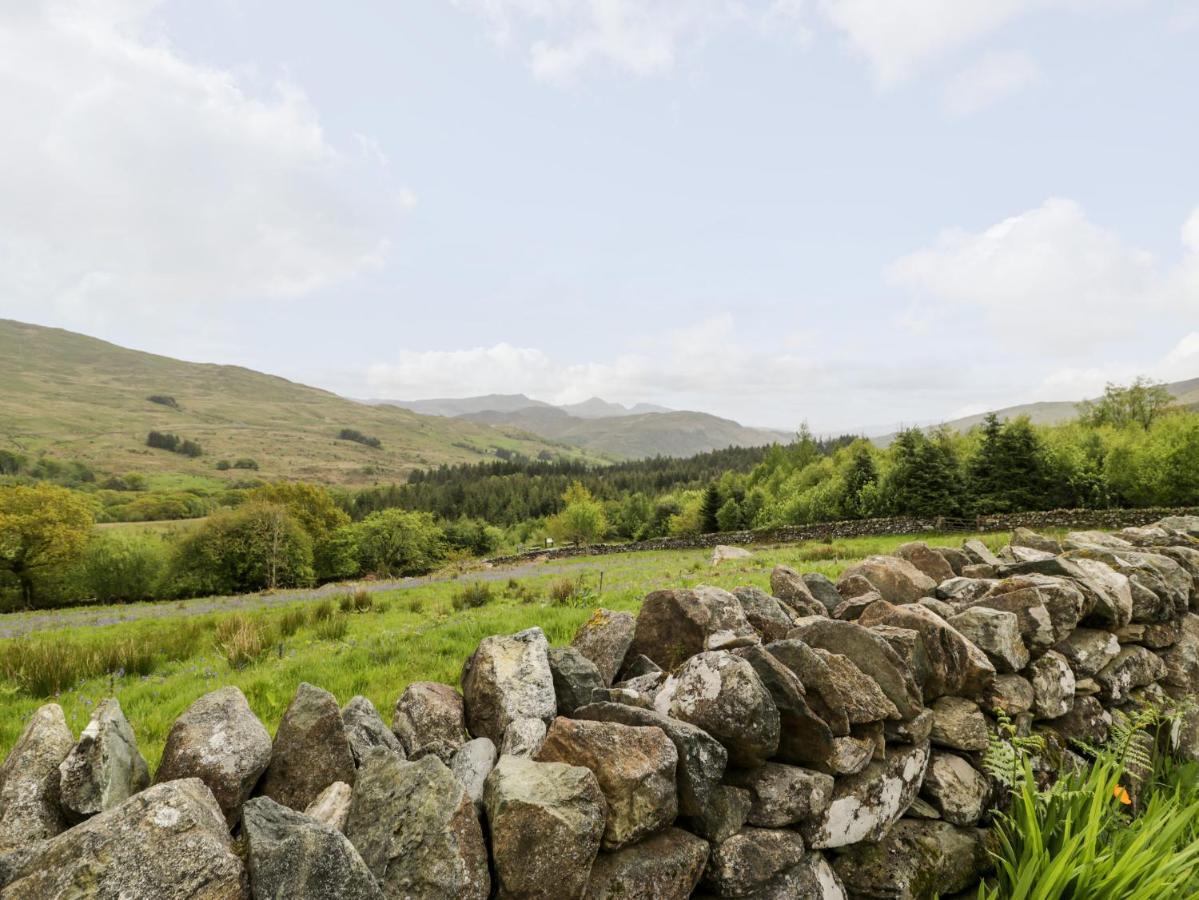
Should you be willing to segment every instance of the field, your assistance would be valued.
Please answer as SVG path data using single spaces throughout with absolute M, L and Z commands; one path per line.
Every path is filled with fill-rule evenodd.
M 229 683 L 241 687 L 253 709 L 272 733 L 301 680 L 328 688 L 343 703 L 359 693 L 372 700 L 388 722 L 396 698 L 412 680 L 434 680 L 456 685 L 463 661 L 484 636 L 540 625 L 554 644 L 566 643 L 597 606 L 635 611 L 644 595 L 653 589 L 707 583 L 729 588 L 746 584 L 768 587 L 770 570 L 777 562 L 835 577 L 854 560 L 893 549 L 912 536 L 893 536 L 814 544 L 755 548 L 754 557 L 711 567 L 709 552 L 697 550 L 621 554 L 523 566 L 509 580 L 506 569 L 478 570 L 369 594 L 369 608 L 343 613 L 336 598 L 314 598 L 271 606 L 271 598 L 242 597 L 235 612 L 207 612 L 204 600 L 137 607 L 96 607 L 55 613 L 61 623 L 114 619 L 146 608 L 156 613 L 139 620 L 100 626 L 75 624 L 0 641 L 0 704 L 0 757 L 13 745 L 29 713 L 50 699 L 60 702 L 74 731 L 84 728 L 96 703 L 112 694 L 119 699 L 153 770 L 172 722 L 196 697 Z M 476 608 L 455 608 L 455 595 L 485 575 L 494 598 Z M 919 535 L 931 543 L 958 545 L 967 535 Z M 230 661 L 247 642 L 254 660 L 238 669 Z M 1006 542 L 1006 535 L 977 536 L 994 548 Z M 564 594 L 571 585 L 576 596 L 551 600 L 551 587 Z

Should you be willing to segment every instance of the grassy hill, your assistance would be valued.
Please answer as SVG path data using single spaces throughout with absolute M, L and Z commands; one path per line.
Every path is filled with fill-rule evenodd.
M 753 447 L 791 440 L 794 436 L 787 433 L 743 426 L 734 421 L 701 412 L 680 411 L 582 418 L 555 407 L 532 407 L 508 412 L 486 411 L 465 415 L 458 418 L 484 424 L 516 427 L 545 438 L 563 442 L 597 453 L 633 459 L 656 456 L 686 456 L 731 446 Z
M 528 435 L 459 419 L 420 415 L 397 407 L 357 403 L 325 391 L 240 367 L 191 363 L 129 349 L 67 331 L 0 319 L 0 448 L 81 461 L 103 474 L 144 473 L 152 477 L 178 474 L 236 479 L 248 473 L 215 471 L 217 460 L 247 457 L 259 462 L 259 477 L 303 479 L 339 484 L 365 484 L 403 479 L 410 470 L 448 462 L 474 462 L 494 455 L 498 448 L 534 456 L 545 450 L 557 456 L 582 456 L 578 450 Z M 145 446 L 148 431 L 170 432 L 201 443 L 205 454 L 195 459 Z M 343 427 L 380 439 L 379 449 L 336 438 Z M 147 400 L 152 394 L 173 397 L 177 408 Z

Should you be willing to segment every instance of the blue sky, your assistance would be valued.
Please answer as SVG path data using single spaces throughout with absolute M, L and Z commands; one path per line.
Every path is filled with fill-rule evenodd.
M 23 0 L 0 9 L 0 109 L 10 132 L 0 151 L 0 315 L 80 330 L 118 343 L 190 359 L 238 363 L 357 396 L 406 398 L 520 391 L 558 402 L 600 396 L 707 410 L 752 423 L 792 428 L 804 419 L 819 431 L 929 421 L 1026 400 L 1080 397 L 1141 372 L 1169 380 L 1199 376 L 1199 8 L 1181 0 L 366 0 L 334 4 L 312 0 Z

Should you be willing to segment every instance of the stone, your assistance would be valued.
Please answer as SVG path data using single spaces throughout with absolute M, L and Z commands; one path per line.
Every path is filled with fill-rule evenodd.
M 909 629 L 918 632 L 923 640 L 928 662 L 928 673 L 923 685 L 923 695 L 926 702 L 946 694 L 974 697 L 981 696 L 996 673 L 995 668 L 983 652 L 959 632 L 930 610 L 917 604 L 898 606 L 879 600 L 865 611 L 858 621 L 862 626 L 886 625 Z
M 847 568 L 841 578 L 859 575 L 867 579 L 886 602 L 894 604 L 914 603 L 922 597 L 933 595 L 937 582 L 907 560 L 892 556 L 872 556 Z M 954 576 L 942 558 L 942 563 L 948 572 L 946 579 Z
M 498 757 L 495 745 L 488 738 L 482 737 L 468 742 L 458 749 L 451 760 L 451 771 L 463 787 L 474 804 L 477 813 L 482 813 L 483 805 L 483 793 L 486 779 L 493 768 Z
M 716 545 L 713 549 L 711 561 L 711 565 L 716 566 L 725 561 L 747 559 L 753 557 L 753 553 L 740 547 L 725 545 Z
M 812 709 L 806 701 L 804 686 L 795 673 L 760 645 L 735 650 L 734 653 L 749 662 L 758 678 L 769 694 L 779 715 L 780 729 L 779 743 L 774 755 L 781 763 L 814 764 L 827 758 L 831 748 L 833 736 L 830 728 Z
M 1052 730 L 1067 742 L 1081 741 L 1097 746 L 1106 742 L 1112 722 L 1111 716 L 1102 706 L 1098 699 L 1092 696 L 1076 697 L 1070 711 L 1060 717 L 1040 723 L 1040 727 Z
M 1117 629 L 1114 633 L 1120 643 L 1137 643 L 1155 650 L 1167 648 L 1175 644 L 1182 636 L 1182 620 L 1173 620 L 1166 622 L 1147 624 L 1133 623 Z
M 484 638 L 464 666 L 461 679 L 467 726 L 473 737 L 487 737 L 497 744 L 502 744 L 505 732 L 514 721 L 527 718 L 539 719 L 547 724 L 556 714 L 557 704 L 552 674 L 548 659 L 548 641 L 539 626 L 511 635 L 497 635 Z
M 677 750 L 661 729 L 590 720 L 574 720 L 559 716 L 552 723 L 544 743 L 535 758 L 542 762 L 559 762 L 590 769 L 596 777 L 607 803 L 608 811 L 601 847 L 606 850 L 615 850 L 636 842 L 670 825 L 677 814 L 676 770 Z
M 16 743 L 0 768 L 0 852 L 17 848 L 32 842 L 56 836 L 68 826 L 59 807 L 59 767 L 71 752 L 75 741 L 59 704 L 51 703 L 39 707 L 29 719 Z
M 1101 686 L 1101 697 L 1113 703 L 1120 703 L 1127 699 L 1132 690 L 1148 685 L 1166 676 L 1166 667 L 1162 660 L 1151 651 L 1138 645 L 1130 645 L 1122 648 L 1115 658 L 1094 676 Z
M 873 738 L 851 735 L 834 738 L 833 745 L 828 759 L 819 766 L 820 770 L 835 775 L 852 775 L 863 771 L 873 758 L 877 748 L 877 743 Z
M 690 829 L 714 844 L 719 844 L 738 832 L 745 825 L 754 802 L 752 793 L 746 789 L 723 784 L 713 787 L 708 804 L 696 814 L 689 818 L 688 822 Z
M 1022 607 L 1032 609 L 1039 603 L 1048 619 L 1047 628 L 1043 619 L 1037 624 L 1044 632 L 1044 645 L 1041 632 L 1035 628 L 1031 637 L 1022 619 L 1021 629 L 1033 657 L 1039 655 L 1040 651 L 1062 640 L 1077 627 L 1089 608 L 1087 597 L 1074 582 L 1066 578 L 1035 573 L 1017 574 L 1000 580 L 983 600 L 976 604 L 1014 612 L 1020 617 Z
M 1016 590 L 1012 585 L 999 582 L 992 586 L 987 595 L 981 599 L 974 601 L 972 605 L 1013 613 L 1017 617 L 1020 633 L 1031 656 L 1038 656 L 1068 635 L 1073 628 L 1057 629 L 1040 592 L 1032 586 Z
M 642 676 L 650 674 L 662 673 L 663 671 L 657 664 L 643 654 L 639 654 L 630 661 L 625 668 L 623 674 L 623 678 L 627 680 L 635 679 Z
M 1030 681 L 1022 676 L 1013 674 L 998 675 L 984 699 L 984 707 L 989 710 L 1003 710 L 1011 717 L 1031 710 L 1035 701 L 1035 691 Z
M 629 612 L 617 612 L 600 608 L 577 630 L 570 644 L 596 666 L 606 686 L 610 686 L 620 671 L 632 642 L 636 625 L 635 617 Z
M 930 740 L 931 732 L 934 720 L 934 712 L 930 709 L 926 709 L 911 720 L 885 723 L 884 732 L 886 740 L 893 743 L 922 744 Z
M 964 609 L 986 596 L 996 583 L 996 579 L 992 578 L 955 577 L 939 584 L 936 590 L 937 597 L 950 603 L 956 609 Z
M 9 872 L 2 893 L 5 900 L 37 900 L 92 897 L 131 900 L 242 900 L 249 896 L 246 873 L 229 836 L 223 811 L 205 784 L 197 778 L 183 778 L 152 787 L 40 844 Z
M 862 575 L 856 574 L 852 575 L 844 575 L 836 582 L 835 587 L 843 599 L 849 599 L 869 593 L 877 593 L 872 583 Z
M 1084 577 L 1075 580 L 1092 599 L 1091 608 L 1086 621 L 1105 627 L 1120 627 L 1129 623 L 1132 616 L 1132 601 L 1131 584 L 1128 577 L 1100 560 L 1081 557 L 1074 560 Z
M 373 704 L 368 698 L 359 695 L 352 698 L 343 709 L 341 715 L 346 736 L 355 765 L 359 767 L 372 748 L 379 747 L 395 754 L 404 759 L 406 755 L 403 745 L 391 730 L 386 725 Z
M 1055 558 L 1055 554 L 1033 548 L 1021 546 L 1009 546 L 1000 551 L 1001 556 L 1013 563 L 1042 562 Z
M 338 830 L 278 804 L 265 796 L 248 801 L 243 808 L 243 832 L 246 836 L 250 881 L 253 897 L 295 900 L 321 900 L 332 897 L 347 900 L 383 900 L 384 895 L 361 857 L 347 838 Z
M 752 803 L 747 819 L 748 824 L 758 827 L 780 828 L 811 820 L 823 815 L 831 801 L 834 779 L 829 775 L 775 762 L 767 762 L 761 767 L 745 770 L 731 770 L 728 775 L 729 784 L 751 791 Z
M 931 803 L 945 821 L 955 825 L 963 826 L 977 824 L 983 813 L 989 789 L 987 779 L 965 759 L 955 754 L 933 750 L 921 790 L 922 796 Z
M 1038 718 L 1052 719 L 1067 714 L 1073 706 L 1075 689 L 1075 677 L 1065 657 L 1051 649 L 1029 666 L 1029 678 L 1034 690 L 1034 700 L 1033 711 Z
M 600 702 L 576 710 L 575 718 L 634 726 L 659 728 L 674 745 L 677 753 L 676 781 L 679 813 L 684 816 L 699 816 L 704 813 L 725 772 L 728 759 L 727 751 L 715 738 L 700 728 L 683 721 L 647 710 L 611 703 Z
M 972 539 L 964 542 L 962 546 L 962 551 L 976 564 L 998 567 L 1003 563 L 996 557 L 982 541 L 976 539 Z
M 408 758 L 414 760 L 432 752 L 445 762 L 470 738 L 466 729 L 463 696 L 448 685 L 426 681 L 410 683 L 397 700 L 393 714 L 392 730 L 401 741 Z
M 291 703 L 281 719 L 275 738 L 270 762 L 258 787 L 258 793 L 296 810 L 305 809 L 331 782 L 340 781 L 353 785 L 355 778 L 355 767 L 340 709 L 334 696 L 330 692 L 301 681 Z
M 150 780 L 148 768 L 138 748 L 136 738 L 116 698 L 108 698 L 98 704 L 77 743 L 59 767 L 59 797 L 62 810 L 69 821 L 77 822 L 115 806 L 149 786 Z
M 946 622 L 985 653 L 998 672 L 1009 673 L 1019 672 L 1026 667 L 1030 659 L 1029 652 L 1020 634 L 1019 621 L 1014 613 L 983 607 L 972 607 L 949 618 Z
M 987 746 L 987 722 L 977 703 L 963 698 L 946 696 L 937 700 L 931 708 L 933 716 L 930 738 L 935 745 L 968 752 L 985 750 Z
M 929 757 L 928 745 L 892 749 L 886 760 L 872 762 L 858 774 L 837 778 L 829 807 L 818 821 L 804 825 L 801 830 L 810 847 L 821 849 L 842 847 L 862 841 L 879 841 L 914 800 L 924 777 Z
M 863 611 L 875 602 L 881 599 L 881 595 L 874 591 L 870 591 L 842 601 L 831 613 L 833 618 L 848 621 L 855 621 L 859 618 Z
M 960 573 L 961 577 L 973 579 L 996 579 L 998 567 L 993 565 L 973 563 L 964 567 Z
M 844 710 L 851 725 L 867 723 L 887 719 L 897 721 L 900 717 L 895 706 L 886 696 L 876 682 L 867 676 L 846 656 L 817 648 L 814 652 L 825 662 L 832 676 L 842 688 L 845 703 Z
M 525 718 L 513 721 L 508 727 L 504 734 L 499 753 L 503 755 L 510 755 L 531 758 L 535 756 L 540 749 L 546 737 L 547 729 L 545 722 L 540 719 Z
M 811 606 L 816 605 L 826 609 L 826 604 L 817 599 L 809 587 L 807 582 L 801 574 L 788 566 L 778 565 L 771 571 L 770 582 L 771 593 L 782 602 L 795 609 L 801 610 L 801 614 L 807 614 Z
M 678 589 L 654 591 L 645 598 L 637 618 L 634 637 L 629 654 L 643 654 L 665 669 L 672 670 L 696 654 L 714 649 L 728 649 L 759 641 L 758 637 L 746 619 L 741 605 L 735 596 L 718 588 L 701 587 L 694 589 Z
M 830 614 L 843 599 L 832 580 L 820 573 L 811 572 L 800 575 L 813 598 L 825 607 L 826 611 Z
M 872 625 L 870 631 L 884 639 L 901 659 L 917 685 L 923 685 L 930 675 L 931 665 L 922 635 L 917 630 L 887 625 Z
M 635 845 L 610 853 L 600 853 L 593 864 L 585 893 L 586 900 L 629 900 L 634 897 L 649 900 L 686 900 L 699 882 L 707 863 L 710 850 L 706 841 L 678 828 L 670 828 Z
M 1094 676 L 1119 654 L 1120 644 L 1114 635 L 1107 631 L 1092 629 L 1078 628 L 1053 648 L 1066 659 L 1076 677 L 1087 678 Z
M 1090 559 L 1097 560 L 1128 577 L 1132 594 L 1132 621 L 1146 624 L 1165 621 L 1182 616 L 1188 611 L 1191 592 L 1194 588 L 1194 582 L 1189 572 L 1173 559 L 1160 553 L 1132 550 L 1094 549 L 1072 549 L 1065 555 L 1069 560 Z
M 890 646 L 885 639 L 859 624 L 815 617 L 807 617 L 799 621 L 787 637 L 797 638 L 810 646 L 820 648 L 849 657 L 857 667 L 876 682 L 904 719 L 915 717 L 923 706 L 922 693 L 903 661 Z
M 865 898 L 888 898 L 892 900 L 921 900 L 935 896 L 948 897 L 958 891 L 967 891 L 966 896 L 973 897 L 980 877 L 991 865 L 982 829 L 955 826 L 947 822 L 923 819 L 903 819 L 880 842 L 858 844 L 837 857 L 832 865 L 851 896 Z
M 1188 693 L 1199 693 L 1199 616 L 1188 614 L 1182 622 L 1182 632 L 1176 643 L 1157 654 L 1165 666 L 1165 673 L 1161 678 L 1163 685 Z
M 239 821 L 241 806 L 249 797 L 271 760 L 272 744 L 269 733 L 250 708 L 242 692 L 236 687 L 228 686 L 200 697 L 177 718 L 169 731 L 155 779 L 157 784 L 196 776 L 206 784 L 222 810 L 230 828 Z
M 726 748 L 730 765 L 746 767 L 759 765 L 777 752 L 780 735 L 780 716 L 772 698 L 748 661 L 726 652 L 706 652 L 690 658 L 670 677 L 655 701 L 655 710 L 661 714 L 688 722 L 708 732 Z
M 352 787 L 344 782 L 333 782 L 304 810 L 304 815 L 343 833 L 349 813 L 352 795 Z
M 798 639 L 788 639 L 767 645 L 767 651 L 796 674 L 805 689 L 805 698 L 812 709 L 828 726 L 834 736 L 848 735 L 850 726 L 847 714 L 847 698 L 836 675 L 821 656 L 812 648 Z
M 488 856 L 483 834 L 470 797 L 445 764 L 432 753 L 412 762 L 402 760 L 393 754 L 374 749 L 358 771 L 345 833 L 388 898 L 471 898 L 486 900 L 490 892 Z
M 1011 536 L 1010 543 L 1013 547 L 1027 547 L 1054 555 L 1062 554 L 1063 550 L 1060 542 L 1055 539 L 1041 535 L 1027 528 L 1017 527 Z
M 734 596 L 738 599 L 749 625 L 755 630 L 763 641 L 770 641 L 782 639 L 793 624 L 794 617 L 780 601 L 758 588 L 752 587 L 738 587 L 733 590 Z
M 1086 531 L 1072 531 L 1067 533 L 1062 543 L 1064 550 L 1069 551 L 1082 548 L 1089 549 L 1130 549 L 1134 546 L 1128 541 L 1120 537 L 1096 530 L 1088 530 Z
M 630 692 L 647 701 L 646 705 L 652 707 L 654 699 L 665 682 L 667 676 L 665 672 L 658 671 L 644 674 L 615 684 L 611 690 Z M 592 691 L 589 702 L 602 693 L 608 689 L 597 689 Z
M 939 546 L 930 548 L 938 553 L 950 566 L 955 576 L 961 576 L 964 568 L 972 563 L 971 559 L 961 550 L 957 548 Z
M 516 757 L 502 757 L 487 779 L 484 795 L 495 870 L 501 896 L 524 900 L 570 900 L 583 897 L 604 831 L 607 805 L 597 779 L 588 769 L 560 763 L 538 762 Z
M 801 862 L 805 854 L 804 840 L 796 831 L 747 827 L 712 849 L 703 878 L 704 885 L 723 897 L 744 897 L 765 886 L 776 876 Z
M 608 686 L 599 670 L 590 660 L 574 647 L 550 647 L 547 654 L 556 697 L 558 715 L 570 715 L 578 707 L 589 703 L 595 690 Z
M 746 896 L 749 900 L 822 900 L 846 900 L 847 895 L 843 884 L 823 855 L 817 851 L 806 854 L 797 864 L 781 872 L 764 885 Z
M 918 601 L 917 605 L 924 607 L 946 621 L 958 612 L 954 606 L 947 602 L 939 599 L 929 597 L 925 597 Z
M 943 556 L 923 542 L 917 541 L 903 544 L 894 551 L 895 556 L 908 562 L 925 575 L 938 584 L 955 576 L 954 570 Z

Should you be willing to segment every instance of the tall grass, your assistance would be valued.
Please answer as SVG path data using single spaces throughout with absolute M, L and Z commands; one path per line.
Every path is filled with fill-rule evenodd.
M 246 667 L 260 658 L 273 641 L 273 632 L 259 619 L 240 614 L 236 614 L 220 621 L 215 628 L 215 642 L 217 648 L 233 668 L 238 669 Z

